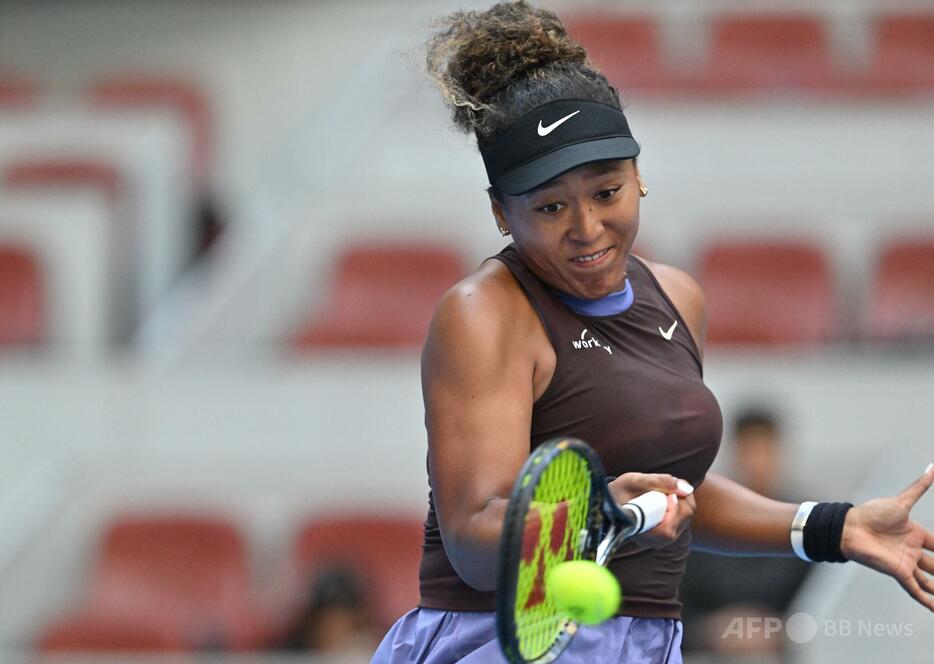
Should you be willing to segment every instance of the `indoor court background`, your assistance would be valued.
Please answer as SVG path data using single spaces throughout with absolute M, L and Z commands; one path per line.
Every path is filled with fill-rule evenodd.
M 418 358 L 431 306 L 446 288 L 503 246 L 488 208 L 482 162 L 470 139 L 455 132 L 420 63 L 430 20 L 460 6 L 485 8 L 489 3 L 410 0 L 0 1 L 0 661 L 88 661 L 76 652 L 109 651 L 115 661 L 164 661 L 172 651 L 183 661 L 330 661 L 322 656 L 264 652 L 281 638 L 315 574 L 335 562 L 356 567 L 379 634 L 417 599 L 416 570 L 427 490 Z M 799 499 L 855 500 L 900 491 L 934 458 L 934 4 L 864 0 L 766 1 L 540 2 L 561 14 L 624 94 L 647 186 L 638 245 L 642 255 L 681 267 L 699 279 L 708 294 L 710 329 L 705 375 L 729 419 L 749 403 L 773 406 L 786 421 L 788 492 Z M 851 565 L 817 567 L 794 602 L 818 629 L 787 648 L 790 662 L 930 662 L 934 621 L 892 581 Z M 915 518 L 934 528 L 934 496 L 917 506 Z M 729 473 L 727 434 L 717 466 Z

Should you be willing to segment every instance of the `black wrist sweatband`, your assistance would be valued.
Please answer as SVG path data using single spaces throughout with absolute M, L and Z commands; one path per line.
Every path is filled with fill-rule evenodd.
M 853 507 L 853 503 L 817 503 L 811 512 L 803 529 L 803 546 L 806 554 L 813 562 L 846 562 L 847 558 L 841 553 L 841 542 L 844 523 L 847 512 Z

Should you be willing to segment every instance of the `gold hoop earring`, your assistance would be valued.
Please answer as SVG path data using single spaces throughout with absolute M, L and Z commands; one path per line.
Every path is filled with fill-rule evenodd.
M 644 185 L 640 185 L 639 189 L 640 193 L 640 197 L 642 197 L 643 198 L 647 196 L 648 190 L 647 186 L 643 184 Z
M 511 234 L 511 231 L 507 228 L 501 226 L 499 229 L 501 236 L 507 236 Z

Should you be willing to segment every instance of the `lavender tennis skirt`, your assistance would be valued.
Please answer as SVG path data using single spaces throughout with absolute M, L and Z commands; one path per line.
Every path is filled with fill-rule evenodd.
M 495 614 L 491 612 L 461 612 L 426 609 L 414 609 L 399 619 L 386 635 L 371 660 L 371 664 L 506 664 L 495 634 Z M 678 620 L 618 617 L 596 626 L 583 626 L 556 664 L 682 664 L 681 652 L 682 626 Z

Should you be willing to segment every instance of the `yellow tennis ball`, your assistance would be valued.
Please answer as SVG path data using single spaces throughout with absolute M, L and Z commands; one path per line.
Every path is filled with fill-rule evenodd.
M 559 609 L 568 614 L 573 620 L 585 624 L 598 624 L 613 616 L 619 607 L 621 600 L 621 591 L 617 580 L 609 570 L 589 560 L 566 561 L 553 568 L 546 577 L 546 592 Z

